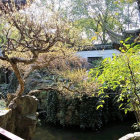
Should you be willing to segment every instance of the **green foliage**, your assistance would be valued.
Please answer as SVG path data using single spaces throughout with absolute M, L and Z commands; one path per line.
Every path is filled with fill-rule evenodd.
M 74 26 L 76 26 L 76 27 L 81 29 L 86 32 L 87 35 L 90 39 L 93 35 L 93 31 L 97 31 L 98 29 L 97 28 L 96 21 L 95 23 L 94 19 L 90 18 L 82 18 L 80 19 L 79 19 L 74 22 Z
M 97 97 L 92 97 L 88 95 L 82 95 L 79 97 L 73 96 L 63 95 L 59 93 L 56 93 L 56 91 L 51 91 L 47 92 L 46 93 L 46 106 L 45 110 L 47 115 L 46 116 L 46 123 L 51 123 L 55 124 L 58 123 L 64 126 L 78 126 L 83 129 L 87 128 L 91 128 L 94 130 L 98 130 L 102 128 L 103 126 L 109 122 L 117 120 L 122 120 L 124 117 L 124 113 L 120 111 L 118 107 L 119 105 L 118 103 L 114 103 L 115 96 L 110 95 L 110 98 L 106 99 L 105 103 L 103 107 L 96 110 L 99 98 Z
M 125 27 L 129 28 L 137 24 L 137 20 L 133 20 L 133 16 L 137 15 L 134 13 L 138 12 L 135 6 L 133 5 L 134 1 L 130 0 L 105 0 L 101 1 L 101 0 L 96 1 L 88 0 L 74 0 L 70 6 L 72 6 L 68 9 L 73 9 L 70 11 L 70 15 L 72 15 L 74 23 L 75 24 L 85 31 L 89 38 L 92 38 L 93 34 L 95 37 L 96 32 L 100 32 L 99 33 L 97 36 L 98 40 L 102 42 L 103 43 L 107 43 L 108 39 L 107 33 L 106 30 L 106 26 L 110 29 L 115 31 L 116 32 L 122 32 L 122 29 L 127 28 Z M 126 15 L 126 11 L 127 9 L 127 13 Z M 137 17 L 136 17 L 137 19 L 139 18 Z
M 48 122 L 51 122 L 56 123 L 57 119 L 56 117 L 57 111 L 58 101 L 57 92 L 55 91 L 50 91 L 47 93 L 46 106 L 47 117 L 46 117 Z M 44 93 L 43 93 L 41 94 L 46 94 Z
M 131 38 L 129 38 L 124 41 L 120 42 L 123 43 L 124 47 L 122 48 L 121 49 L 122 53 L 119 55 L 117 56 L 113 55 L 115 56 L 111 59 L 112 58 L 106 58 L 102 63 L 103 66 L 102 69 L 98 68 L 94 69 L 91 70 L 90 73 L 93 77 L 94 82 L 95 80 L 100 84 L 102 85 L 99 90 L 98 94 L 101 98 L 105 98 L 107 94 L 106 93 L 106 92 L 110 91 L 115 94 L 118 94 L 118 101 L 121 102 L 119 108 L 124 110 L 125 114 L 129 111 L 135 111 L 137 115 L 136 116 L 137 120 L 140 121 L 139 118 L 140 118 L 140 114 L 138 113 L 140 109 L 140 92 L 139 94 L 140 86 L 139 82 L 140 80 L 140 57 L 139 53 L 140 49 L 139 48 L 139 44 L 132 47 L 132 44 L 124 44 Z M 97 108 L 98 108 L 102 107 L 102 103 L 101 102 Z M 96 76 L 94 71 L 94 70 L 96 71 Z M 127 103 L 127 104 L 124 103 L 128 102 Z
M 102 64 L 103 58 L 100 59 L 92 61 L 92 64 L 93 68 L 96 68 L 101 66 Z

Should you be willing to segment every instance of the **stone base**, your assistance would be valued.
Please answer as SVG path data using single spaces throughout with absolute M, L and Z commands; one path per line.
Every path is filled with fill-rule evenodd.
M 4 111 L 0 113 L 0 127 L 1 127 L 27 140 L 31 140 L 34 134 L 34 132 L 36 127 L 37 119 L 37 112 L 36 114 L 37 109 L 37 105 L 38 101 L 35 97 L 31 96 L 24 96 L 20 97 L 16 97 L 10 102 L 9 107 L 11 109 L 7 110 L 1 110 Z
M 10 119 L 12 114 L 12 110 L 11 109 L 7 110 L 3 110 L 5 109 L 1 110 L 0 111 L 0 127 L 5 128 L 7 127 L 7 123 L 9 119 Z

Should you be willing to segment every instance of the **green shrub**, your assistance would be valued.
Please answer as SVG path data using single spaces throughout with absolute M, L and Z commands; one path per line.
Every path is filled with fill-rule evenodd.
M 79 126 L 79 127 L 84 129 L 87 128 L 93 128 L 91 129 L 96 130 L 100 129 L 106 124 L 113 121 L 118 120 L 123 120 L 124 116 L 124 113 L 119 110 L 119 105 L 118 103 L 114 103 L 115 95 L 110 95 L 110 98 L 106 98 L 106 102 L 103 108 L 99 108 L 97 111 L 98 100 L 100 99 L 98 97 L 94 97 L 87 95 L 83 95 L 80 97 L 69 96 L 63 95 L 55 91 L 51 90 L 47 92 L 46 93 L 46 105 L 45 109 L 47 116 L 46 114 L 46 118 L 45 122 L 47 123 L 51 123 L 56 124 L 58 123 L 64 126 Z

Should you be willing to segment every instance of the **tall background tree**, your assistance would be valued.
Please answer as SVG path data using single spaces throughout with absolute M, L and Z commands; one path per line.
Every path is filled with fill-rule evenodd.
M 73 22 L 75 26 L 77 26 L 83 30 L 83 33 L 87 35 L 87 37 L 91 39 L 93 36 L 97 37 L 93 39 L 97 39 L 96 43 L 100 43 L 98 42 L 105 44 L 109 41 L 109 37 L 106 30 L 106 26 L 108 26 L 110 30 L 112 30 L 117 33 L 121 33 L 126 30 L 130 29 L 134 29 L 139 28 L 139 24 L 138 9 L 136 2 L 137 1 L 127 0 L 102 0 L 104 1 L 98 0 L 93 1 L 89 0 L 74 0 L 76 1 L 69 0 L 69 4 L 67 0 L 66 10 L 67 16 L 72 22 Z

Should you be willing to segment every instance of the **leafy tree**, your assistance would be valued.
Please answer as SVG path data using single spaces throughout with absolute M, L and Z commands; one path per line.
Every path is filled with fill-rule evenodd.
M 116 0 L 116 3 L 122 2 L 125 3 L 123 2 L 127 3 L 130 3 L 137 2 L 139 13 L 140 11 L 140 0 Z
M 69 9 L 69 14 L 68 14 L 70 18 L 76 25 L 81 27 L 87 34 L 91 38 L 93 37 L 91 36 L 96 36 L 98 40 L 99 40 L 103 43 L 106 44 L 109 39 L 109 38 L 106 31 L 106 26 L 112 30 L 113 30 L 120 33 L 124 30 L 135 26 L 138 26 L 138 18 L 134 20 L 133 17 L 138 17 L 137 14 L 137 9 L 133 1 L 117 0 L 103 0 L 105 1 L 97 0 L 93 1 L 89 0 L 83 0 L 85 1 L 78 0 L 74 0 L 76 1 L 71 1 L 71 5 L 67 8 Z M 126 13 L 127 10 L 127 15 Z
M 113 58 L 105 59 L 102 64 L 102 67 L 96 68 L 96 69 L 92 69 L 89 73 L 93 75 L 93 80 L 96 81 L 96 79 L 98 83 L 102 85 L 99 90 L 99 96 L 100 94 L 101 98 L 108 97 L 108 94 L 105 92 L 110 89 L 115 94 L 119 96 L 118 101 L 122 102 L 121 103 L 119 108 L 124 109 L 125 113 L 127 113 L 127 111 L 134 111 L 137 121 L 139 127 L 140 129 L 140 92 L 139 94 L 140 88 L 140 83 L 139 85 L 140 77 L 140 59 L 139 50 L 140 45 L 139 44 L 132 48 L 130 47 L 134 44 L 127 44 L 127 45 L 123 42 L 126 48 L 125 49 L 122 49 L 123 54 L 122 52 L 119 56 L 114 56 Z M 125 105 L 125 102 L 127 102 L 127 105 Z M 96 75 L 94 71 L 96 70 Z M 101 103 L 101 104 L 102 105 L 104 102 Z

